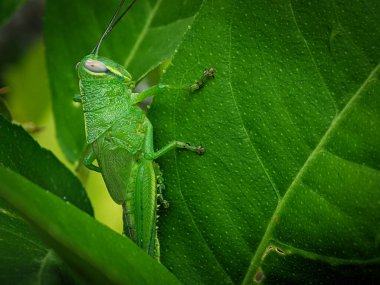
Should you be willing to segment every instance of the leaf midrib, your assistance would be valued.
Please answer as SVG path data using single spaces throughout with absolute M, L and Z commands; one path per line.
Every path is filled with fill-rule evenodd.
M 143 28 L 131 50 L 128 57 L 127 58 L 124 63 L 124 66 L 128 66 L 134 57 L 136 53 L 139 49 L 141 43 L 145 37 L 154 18 L 160 5 L 161 5 L 162 0 L 158 0 L 155 5 L 152 9 L 151 12 L 148 17 Z
M 328 141 L 331 136 L 340 124 L 346 117 L 355 104 L 359 99 L 376 75 L 380 70 L 380 62 L 372 71 L 356 92 L 347 103 L 343 109 L 338 113 L 332 121 L 329 128 L 327 130 L 316 147 L 311 153 L 303 165 L 300 169 L 285 193 L 282 200 L 278 204 L 268 224 L 265 232 L 252 259 L 242 284 L 249 284 L 253 274 L 255 273 L 262 261 L 262 257 L 264 254 L 272 235 L 274 229 L 277 223 L 276 219 L 279 215 L 294 191 L 295 187 L 300 181 L 312 162 L 317 156 Z

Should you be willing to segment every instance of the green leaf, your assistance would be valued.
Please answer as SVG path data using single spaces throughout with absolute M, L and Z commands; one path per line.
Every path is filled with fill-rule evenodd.
M 64 267 L 51 250 L 47 249 L 25 221 L 21 218 L 0 199 L 0 237 L 1 235 L 0 250 L 1 254 L 0 261 L 0 284 L 75 284 L 69 276 L 63 271 Z
M 61 146 L 70 161 L 76 161 L 83 150 L 85 142 L 83 118 L 82 110 L 73 104 L 72 98 L 79 93 L 78 82 L 75 66 L 83 57 L 91 52 L 102 34 L 116 9 L 118 1 L 73 1 L 61 1 L 47 1 L 45 21 L 46 58 L 51 88 L 53 95 L 53 106 L 58 138 Z M 199 7 L 201 0 L 183 2 L 179 0 L 139 0 L 120 23 L 105 40 L 100 49 L 100 55 L 109 57 L 118 62 L 127 66 L 133 77 L 137 79 L 159 65 L 164 60 L 171 56 Z
M 205 1 L 190 30 L 185 37 L 162 81 L 166 83 L 181 85 L 192 83 L 200 76 L 204 68 L 212 66 L 216 69 L 215 79 L 196 94 L 177 93 L 155 98 L 149 115 L 155 128 L 155 147 L 161 147 L 173 139 L 197 144 L 202 143 L 206 148 L 206 154 L 202 158 L 180 150 L 159 160 L 163 169 L 170 208 L 161 214 L 160 233 L 163 263 L 184 283 L 220 284 L 261 282 L 269 284 L 338 284 L 348 280 L 357 284 L 373 284 L 379 279 L 380 259 L 379 237 L 380 165 L 380 86 L 379 82 L 380 6 L 378 1 L 351 1 L 349 5 L 344 1 L 211 1 Z
M 0 284 L 40 284 L 46 282 L 46 284 L 77 284 L 66 270 L 66 266 L 57 258 L 52 250 L 43 245 L 27 223 L 14 212 L 4 201 L 0 199 L 0 253 Z M 0 166 L 4 166 L 15 171 L 59 197 L 63 200 L 68 201 L 74 205 L 92 215 L 93 211 L 89 200 L 79 180 L 57 160 L 53 154 L 39 146 L 21 127 L 12 124 L 0 116 Z M 20 199 L 28 199 L 20 194 Z M 12 189 L 18 194 L 18 188 Z M 6 179 L 1 176 L 1 180 Z
M 12 124 L 0 115 L 0 165 L 7 167 L 20 174 L 41 187 L 53 193 L 62 199 L 71 203 L 89 214 L 93 215 L 93 211 L 87 195 L 80 182 L 51 152 L 40 147 L 33 139 L 30 135 L 19 126 Z
M 8 120 L 11 120 L 11 116 L 12 117 L 9 110 L 7 105 L 5 101 L 1 97 L 0 100 L 0 115 L 1 115 Z
M 77 208 L 46 191 L 17 174 L 4 167 L 0 166 L 0 196 L 6 200 L 9 204 L 22 214 L 24 218 L 35 227 L 43 238 L 63 259 L 75 271 L 89 284 L 179 284 L 174 276 L 168 272 L 166 268 L 147 255 L 130 240 L 114 232 Z
M 13 13 L 23 4 L 24 0 L 9 0 L 5 1 L 1 1 L 0 4 L 0 25 L 1 25 L 9 18 L 10 18 Z
M 124 56 L 127 55 L 123 62 L 135 79 L 140 78 L 165 60 L 171 57 L 177 46 L 180 42 L 184 33 L 193 20 L 194 14 L 198 11 L 201 0 L 192 1 L 164 0 L 151 0 L 147 1 L 142 1 L 143 9 L 138 12 L 137 8 L 133 15 L 127 15 L 135 22 L 141 22 L 142 26 L 132 33 L 127 46 L 129 48 L 123 51 Z

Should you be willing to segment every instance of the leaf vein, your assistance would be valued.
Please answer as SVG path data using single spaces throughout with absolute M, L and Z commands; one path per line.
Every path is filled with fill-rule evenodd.
M 24 236 L 19 234 L 14 231 L 8 230 L 7 228 L 3 227 L 4 228 L 0 228 L 1 231 L 8 233 L 14 236 L 14 237 L 21 238 L 19 239 L 24 240 L 29 243 L 34 245 L 35 246 L 40 249 L 45 250 L 45 248 L 41 245 L 33 241 L 27 237 Z
M 289 1 L 290 7 L 290 9 L 294 23 L 300 35 L 306 46 L 309 55 L 315 68 L 316 72 L 322 83 L 323 87 L 331 100 L 332 105 L 333 104 L 335 112 L 335 116 L 338 112 L 338 108 L 334 99 L 326 83 L 324 78 L 320 72 L 320 68 L 319 68 L 313 55 L 310 49 L 308 42 L 302 32 L 298 24 L 298 22 L 295 16 L 294 10 L 293 8 L 292 1 L 291 0 Z
M 378 263 L 380 260 L 380 258 L 362 259 L 351 259 L 341 258 L 333 256 L 329 256 L 318 254 L 289 245 L 276 240 L 274 240 L 274 243 L 280 247 L 285 253 L 286 254 L 297 254 L 306 258 L 325 262 L 333 266 L 342 265 L 364 265 Z
M 266 231 L 257 248 L 256 252 L 251 261 L 251 263 L 244 279 L 243 284 L 247 284 L 250 283 L 251 277 L 258 269 L 272 235 L 272 233 L 277 223 L 277 219 L 286 204 L 286 201 L 290 199 L 295 187 L 301 181 L 302 177 L 312 162 L 326 144 L 332 134 L 349 113 L 363 94 L 366 88 L 372 83 L 380 69 L 380 62 L 370 73 L 366 79 L 356 92 L 339 113 L 332 121 L 329 127 L 321 139 L 319 143 L 311 153 L 303 165 L 298 172 L 291 184 L 288 188 L 283 198 L 277 206 L 267 226 Z
M 260 164 L 261 168 L 262 168 L 276 195 L 278 200 L 280 201 L 281 200 L 281 196 L 275 184 L 275 183 L 270 176 L 268 172 L 252 141 L 250 136 L 249 135 L 243 119 L 235 97 L 233 88 L 231 82 L 231 77 L 232 71 L 231 64 L 232 60 L 231 56 L 232 46 L 232 25 L 234 17 L 233 16 L 233 11 L 232 9 L 230 18 L 231 18 L 229 25 L 229 37 L 228 60 L 228 84 L 230 91 L 231 97 L 233 101 L 236 110 L 239 117 L 239 121 L 241 122 L 241 125 L 245 135 L 247 138 L 252 149 Z

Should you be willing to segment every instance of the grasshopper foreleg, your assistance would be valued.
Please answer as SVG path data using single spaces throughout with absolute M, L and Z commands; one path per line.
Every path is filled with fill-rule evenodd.
M 214 77 L 215 72 L 214 68 L 210 67 L 210 68 L 204 70 L 202 77 L 197 81 L 189 86 L 188 85 L 188 89 L 190 92 L 194 92 L 202 88 L 206 83 L 209 79 L 213 79 Z
M 194 146 L 188 143 L 177 141 L 173 141 L 159 150 L 155 152 L 154 151 L 153 159 L 156 159 L 170 151 L 175 149 L 178 148 L 186 149 L 196 153 L 199 155 L 203 155 L 205 152 L 205 148 L 201 145 L 198 146 Z
M 86 148 L 83 160 L 83 164 L 89 169 L 97 172 L 101 172 L 101 171 L 100 167 L 97 166 L 92 163 L 96 160 L 96 156 L 93 150 L 91 144 L 90 147 Z
M 73 101 L 78 103 L 82 103 L 82 100 L 80 95 L 76 95 L 73 97 Z
M 187 91 L 192 93 L 197 91 L 204 87 L 207 81 L 214 78 L 215 70 L 211 67 L 206 69 L 205 69 L 200 79 L 194 83 L 189 85 L 181 86 L 166 85 L 160 84 L 152 87 L 140 93 L 133 93 L 132 96 L 133 103 L 136 104 L 146 99 L 147 97 L 154 96 L 167 92 L 171 92 L 180 90 Z

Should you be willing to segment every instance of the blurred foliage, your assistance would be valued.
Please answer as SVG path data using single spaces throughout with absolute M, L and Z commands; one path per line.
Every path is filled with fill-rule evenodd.
M 13 65 L 9 66 L 4 76 L 4 80 L 5 84 L 8 88 L 7 100 L 9 108 L 12 110 L 12 116 L 14 120 L 21 123 L 28 122 L 32 122 L 37 125 L 46 120 L 47 115 L 51 108 L 51 99 L 45 63 L 44 48 L 41 40 L 32 45 L 17 65 Z
M 1 1 L 0 4 L 0 26 L 4 24 L 19 7 L 23 4 L 24 0 L 9 0 L 5 1 Z
M 91 215 L 92 215 L 92 208 L 84 190 L 78 179 L 55 158 L 50 151 L 41 148 L 21 127 L 11 124 L 4 118 L 0 116 L 0 167 L 9 169 L 22 175 L 30 181 L 39 185 L 47 192 L 53 193 L 68 203 L 69 202 Z M 11 280 L 16 284 L 31 284 L 37 282 L 47 282 L 52 285 L 53 280 L 59 280 L 66 284 L 70 284 L 71 276 L 66 272 L 66 268 L 53 252 L 42 243 L 36 234 L 22 218 L 0 198 L 0 234 L 1 238 L 0 247 L 1 251 L 0 262 L 0 284 L 10 284 Z M 17 187 L 10 187 L 13 194 L 22 191 Z M 0 185 L 2 197 L 5 193 L 4 184 Z M 5 176 L 1 175 L 1 183 L 5 182 Z M 21 200 L 27 201 L 25 196 L 19 196 Z
M 11 0 L 4 0 L 0 2 L 0 22 L 4 25 L 0 26 L 0 87 L 3 87 L 4 84 L 2 76 L 8 65 L 17 63 L 28 48 L 41 36 L 43 7 L 44 0 L 29 0 L 25 1 Z
M 65 265 L 50 259 L 50 252 L 46 252 L 46 257 L 39 260 L 38 266 L 34 266 L 35 281 L 30 278 L 28 284 L 44 282 L 41 277 L 49 274 L 47 284 L 68 284 L 67 280 L 76 284 L 152 284 L 156 282 L 160 284 L 179 284 L 178 280 L 164 267 L 145 253 L 132 241 L 116 233 L 98 222 L 84 212 L 67 201 L 61 199 L 8 168 L 0 165 L 0 174 L 2 178 L 0 182 L 1 196 L 29 222 L 39 234 L 44 242 L 53 247 L 55 252 L 65 261 Z M 4 284 L 11 284 L 15 280 L 25 277 L 20 274 L 2 275 Z M 6 260 L 12 257 L 11 252 L 7 251 L 7 255 L 0 256 L 0 266 L 4 264 L 3 271 L 8 273 Z M 19 258 L 11 265 L 22 270 L 25 260 Z M 13 223 L 1 224 L 1 227 L 13 227 L 13 231 L 17 231 L 19 226 Z M 70 266 L 71 271 L 69 277 L 63 274 L 66 265 Z M 49 268 L 51 264 L 59 266 L 52 275 Z M 12 243 L 16 240 L 2 241 L 4 243 Z M 32 258 L 28 263 L 36 263 Z M 2 215 L 7 214 L 0 208 Z M 5 124 L 0 121 L 1 127 Z M 19 254 L 23 254 L 22 250 Z
M 0 106 L 5 110 L 1 112 L 8 112 L 14 121 L 22 125 L 38 141 L 40 145 L 50 150 L 71 170 L 75 172 L 75 165 L 68 162 L 57 142 L 56 137 L 56 133 L 51 103 L 51 96 L 46 68 L 45 53 L 45 46 L 41 39 L 36 42 L 31 44 L 24 54 L 18 59 L 18 63 L 9 64 L 4 68 L 3 81 L 6 87 L 3 96 L 5 100 Z M 82 169 L 82 179 L 87 185 L 86 189 L 95 209 L 95 214 L 98 219 L 117 231 L 121 231 L 122 225 L 121 219 L 114 217 L 120 217 L 121 213 L 120 208 L 115 205 L 109 195 L 101 178 L 91 173 L 88 178 L 87 170 Z

